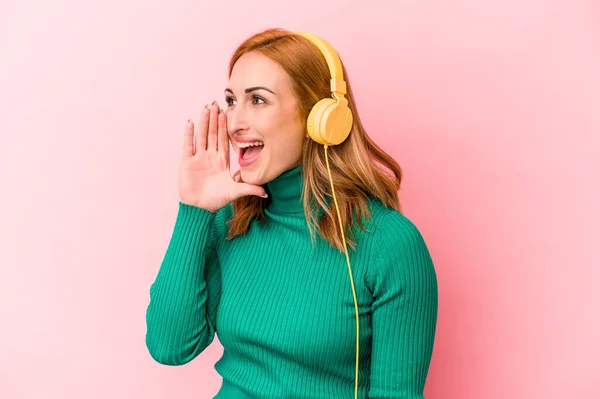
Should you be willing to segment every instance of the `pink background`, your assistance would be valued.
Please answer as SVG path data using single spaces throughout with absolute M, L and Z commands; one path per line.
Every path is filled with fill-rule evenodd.
M 434 352 L 425 392 L 426 399 L 600 398 L 600 264 L 598 183 L 600 179 L 600 4 L 596 1 L 371 1 L 311 0 L 293 4 L 281 1 L 250 2 L 116 1 L 86 2 L 57 0 L 52 2 L 7 1 L 0 7 L 0 95 L 2 144 L 0 148 L 2 275 L 0 279 L 0 397 L 9 399 L 56 398 L 211 398 L 222 383 L 213 366 L 223 351 L 218 339 L 197 359 L 184 367 L 168 367 L 153 362 L 144 344 L 147 294 L 168 244 L 177 210 L 177 180 L 185 120 L 199 117 L 201 107 L 217 98 L 222 105 L 228 59 L 235 47 L 250 34 L 271 26 L 310 31 L 328 39 L 341 53 L 356 94 L 361 118 L 374 139 L 398 160 L 406 173 L 401 193 L 407 214 L 421 230 L 433 255 L 439 279 L 439 320 Z

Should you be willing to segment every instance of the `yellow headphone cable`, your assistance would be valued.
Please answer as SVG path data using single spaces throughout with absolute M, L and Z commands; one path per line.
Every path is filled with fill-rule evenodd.
M 332 98 L 323 98 L 314 105 L 309 114 L 307 121 L 307 131 L 311 138 L 324 146 L 325 158 L 333 197 L 336 210 L 351 282 L 356 313 L 356 360 L 355 383 L 355 399 L 358 399 L 359 350 L 359 341 L 360 335 L 358 306 L 355 288 L 342 221 L 336 196 L 328 157 L 328 147 L 342 143 L 348 137 L 353 125 L 353 116 L 345 97 L 346 91 L 346 83 L 344 79 L 342 65 L 338 55 L 331 45 L 321 38 L 312 34 L 304 32 L 294 32 L 312 42 L 321 52 L 325 58 L 329 67 L 331 76 L 331 88 Z

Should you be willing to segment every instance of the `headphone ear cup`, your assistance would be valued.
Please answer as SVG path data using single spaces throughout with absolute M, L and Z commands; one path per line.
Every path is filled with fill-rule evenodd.
M 309 113 L 306 123 L 307 132 L 310 138 L 320 144 L 320 140 L 317 136 L 314 129 L 315 125 L 315 117 L 316 119 L 315 107 L 313 106 Z
M 332 98 L 325 98 L 321 100 L 312 108 L 307 120 L 307 130 L 310 137 L 319 144 L 331 146 L 340 144 L 347 138 L 351 131 L 353 124 L 353 117 L 351 111 L 345 101 L 339 103 Z
M 330 145 L 330 143 L 325 140 L 325 134 L 326 124 L 323 123 L 328 113 L 328 109 L 337 104 L 333 98 L 324 98 L 316 103 L 311 110 L 307 119 L 307 130 L 310 137 L 319 144 L 326 145 Z
M 335 103 L 335 104 L 327 110 L 325 117 L 327 121 L 323 124 L 325 127 L 325 132 L 321 133 L 323 140 L 331 144 L 328 145 L 338 145 L 345 141 L 352 129 L 353 123 L 353 115 L 346 102 Z

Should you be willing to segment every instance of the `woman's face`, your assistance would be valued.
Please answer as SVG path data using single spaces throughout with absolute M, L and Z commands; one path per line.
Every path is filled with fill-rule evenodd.
M 260 185 L 265 184 L 284 172 L 300 164 L 300 160 L 305 132 L 300 118 L 298 100 L 294 92 L 291 79 L 280 66 L 267 57 L 256 52 L 249 52 L 240 57 L 235 64 L 225 91 L 228 132 L 240 166 L 241 177 L 245 183 Z M 247 142 L 260 144 L 247 149 L 241 148 Z

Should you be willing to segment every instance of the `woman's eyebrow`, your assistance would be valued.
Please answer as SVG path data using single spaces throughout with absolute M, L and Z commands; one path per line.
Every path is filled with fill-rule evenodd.
M 255 86 L 253 87 L 252 87 L 245 89 L 245 93 L 249 93 L 253 91 L 260 90 L 265 90 L 273 94 L 277 94 L 275 92 L 265 87 L 261 86 Z M 233 92 L 230 88 L 226 88 L 225 91 L 225 92 L 229 92 L 233 94 Z

